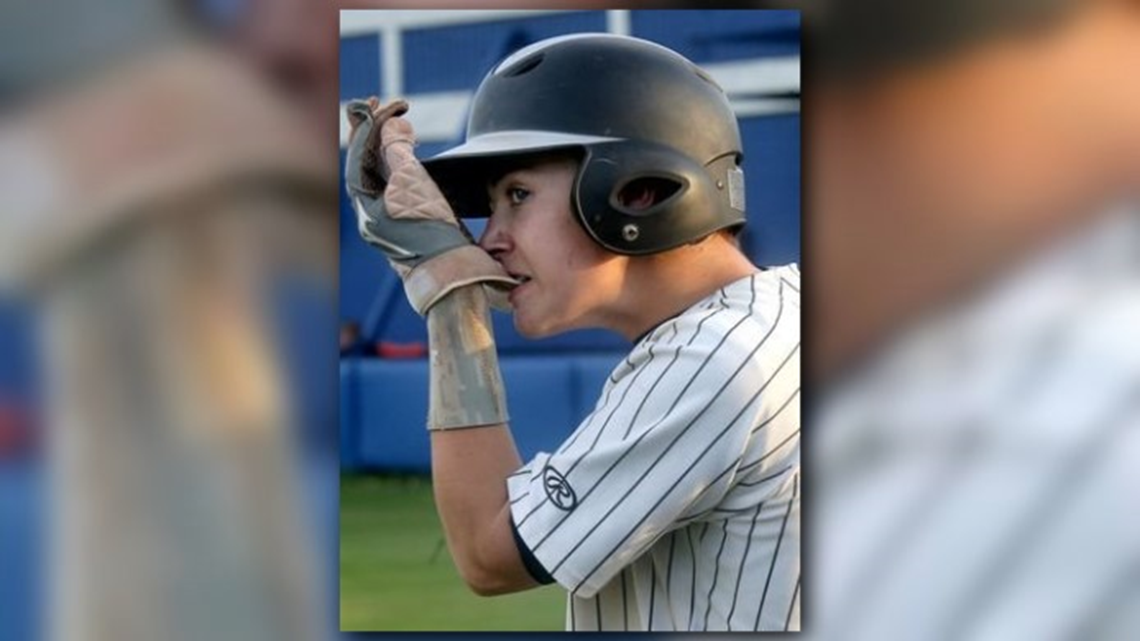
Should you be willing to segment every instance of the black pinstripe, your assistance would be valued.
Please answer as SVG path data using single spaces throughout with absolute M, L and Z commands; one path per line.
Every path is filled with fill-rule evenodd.
M 760 423 L 750 431 L 753 434 L 757 432 L 769 423 L 781 413 L 791 402 L 794 399 L 799 395 L 801 388 L 798 386 L 785 402 L 779 406 L 772 416 Z M 783 364 L 781 364 L 782 369 Z
M 720 517 L 728 515 L 742 515 L 744 514 L 755 515 L 757 510 L 757 505 L 750 505 L 739 508 L 725 508 L 721 507 L 715 508 L 710 511 L 710 514 Z
M 657 589 L 657 579 L 656 562 L 651 564 L 650 593 L 650 600 L 647 621 L 647 631 L 652 631 L 653 624 L 655 600 Z M 670 564 L 672 560 L 672 553 L 674 541 L 674 537 L 670 536 Z
M 630 359 L 632 354 L 628 354 L 609 376 L 608 379 L 611 383 L 616 383 L 618 379 L 625 375 L 625 373 L 619 374 L 616 372 L 623 366 L 630 369 L 633 369 L 633 365 Z
M 780 470 L 771 474 L 765 476 L 757 480 L 748 482 L 741 482 L 737 483 L 738 486 L 747 487 L 751 487 L 762 484 L 785 474 L 789 471 L 794 469 L 797 466 L 789 465 Z
M 797 576 L 797 580 L 789 606 L 785 621 L 785 631 L 789 631 L 791 620 L 799 594 L 801 581 L 799 576 Z
M 629 631 L 628 613 L 629 609 L 626 576 L 626 571 L 623 570 L 620 574 L 621 576 L 622 599 L 623 609 L 623 630 Z
M 716 476 L 698 493 L 695 496 L 690 503 L 695 504 L 699 501 L 710 488 L 714 487 L 722 481 L 734 468 L 734 466 L 730 466 Z M 705 516 L 703 515 L 699 514 L 683 521 L 685 523 L 690 523 L 699 520 Z M 715 509 L 710 512 L 716 512 Z
M 686 347 L 692 346 L 696 339 L 701 335 L 701 331 L 705 323 L 710 319 L 720 314 L 720 312 L 727 310 L 719 309 L 713 309 L 710 313 L 699 320 L 693 334 L 686 343 Z
M 699 320 L 693 334 L 685 346 L 691 346 L 694 341 L 700 336 L 701 330 L 705 323 L 711 318 L 715 316 L 720 312 L 725 310 L 718 309 L 714 310 L 710 310 L 711 312 L 703 317 Z
M 758 609 L 753 629 L 759 629 L 759 623 L 770 585 L 775 566 L 779 558 L 779 553 L 788 520 L 794 506 L 796 498 L 798 494 L 799 478 L 799 473 L 793 478 L 793 493 L 788 505 L 777 540 L 775 549 Z
M 696 553 L 692 538 L 692 533 L 691 529 L 686 529 L 690 553 L 689 557 L 691 564 L 691 587 L 689 591 L 690 599 L 688 618 L 690 623 L 689 628 L 693 628 L 691 624 L 695 613 L 696 575 L 696 563 L 695 565 Z M 706 522 L 702 531 L 702 539 L 705 531 L 707 531 L 708 523 Z
M 785 445 L 800 434 L 801 429 L 797 428 L 782 441 L 755 461 L 742 466 L 739 468 L 738 472 L 745 472 L 758 465 L 781 449 Z
M 727 521 L 721 521 L 722 529 L 722 539 L 714 563 L 714 571 L 712 580 L 705 598 L 706 607 L 703 628 L 707 630 L 708 626 L 708 620 L 712 605 L 711 596 L 715 590 L 716 584 L 719 578 L 721 558 L 728 538 Z
M 606 393 L 601 405 L 597 406 L 588 418 L 589 422 L 582 428 L 575 431 L 561 449 L 568 449 L 574 445 L 580 435 L 588 431 L 590 425 L 597 414 L 604 410 L 617 386 L 615 385 L 617 381 L 612 372 L 609 379 L 610 386 Z M 628 364 L 632 369 L 632 365 L 629 361 L 629 356 L 619 365 L 619 367 L 623 364 Z M 628 392 L 629 387 L 625 388 Z M 652 358 L 652 353 L 649 357 Z M 615 408 L 611 413 L 617 409 Z
M 627 426 L 622 439 L 628 438 L 629 434 L 633 427 L 637 423 L 637 419 L 660 382 L 664 379 L 677 361 L 682 348 L 678 347 L 674 351 L 671 359 L 662 372 L 653 383 L 649 389 L 643 396 Z M 678 396 L 683 395 L 684 391 L 688 389 L 688 384 L 685 388 Z
M 755 528 L 760 515 L 763 510 L 765 503 L 761 502 L 753 508 L 755 513 L 751 522 L 745 547 L 737 573 L 737 579 L 731 606 L 726 621 L 728 629 L 731 631 L 732 619 L 735 612 L 740 591 L 740 587 L 744 572 L 746 566 Z
M 576 430 L 570 438 L 560 449 L 567 450 L 575 444 L 579 436 L 587 432 L 599 413 L 608 405 L 611 396 L 616 386 L 611 386 L 610 390 L 608 391 L 601 407 L 591 414 L 588 425 L 583 429 Z M 610 412 L 595 438 L 594 442 L 587 451 L 591 449 L 596 445 L 598 437 L 605 428 L 613 414 L 621 407 L 630 389 L 632 389 L 641 371 L 639 371 L 625 388 L 617 404 L 611 408 Z M 654 355 L 651 347 L 648 351 L 648 359 L 646 364 L 652 362 Z

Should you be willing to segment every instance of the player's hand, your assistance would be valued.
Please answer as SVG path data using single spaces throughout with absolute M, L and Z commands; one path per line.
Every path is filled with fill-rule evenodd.
M 359 233 L 367 242 L 383 251 L 404 282 L 409 301 L 420 314 L 426 314 L 430 307 L 456 288 L 478 283 L 486 284 L 494 300 L 501 298 L 501 293 L 517 284 L 493 258 L 474 243 L 469 232 L 459 223 L 446 199 L 414 154 L 415 137 L 410 123 L 400 116 L 408 110 L 407 102 L 397 101 L 382 106 L 375 97 L 366 101 L 354 100 L 345 107 L 352 128 L 346 158 L 346 186 L 357 216 Z

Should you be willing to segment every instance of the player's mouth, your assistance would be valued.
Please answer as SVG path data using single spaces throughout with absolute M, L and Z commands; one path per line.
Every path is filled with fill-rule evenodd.
M 522 274 L 512 273 L 508 273 L 517 283 L 515 287 L 510 291 L 508 299 L 512 306 L 515 306 L 518 292 L 531 282 L 531 277 Z

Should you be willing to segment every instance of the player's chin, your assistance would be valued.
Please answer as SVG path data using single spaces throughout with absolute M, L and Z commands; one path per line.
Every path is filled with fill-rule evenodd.
M 521 314 L 516 310 L 513 317 L 514 325 L 519 334 L 528 339 L 535 340 L 549 337 L 555 333 L 553 330 L 540 324 L 528 321 L 525 315 Z
M 548 318 L 534 312 L 534 310 L 524 307 L 515 309 L 513 315 L 513 323 L 519 334 L 528 339 L 536 340 L 553 336 L 561 331 L 557 325 Z

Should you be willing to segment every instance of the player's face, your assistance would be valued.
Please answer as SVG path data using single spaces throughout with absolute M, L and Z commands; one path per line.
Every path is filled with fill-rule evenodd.
M 516 328 L 525 336 L 536 338 L 579 328 L 604 326 L 622 285 L 626 259 L 606 251 L 593 243 L 571 212 L 571 189 L 576 170 L 576 162 L 569 160 L 550 160 L 507 173 L 490 187 L 492 214 L 479 244 L 504 265 L 507 271 L 524 281 L 509 294 Z

